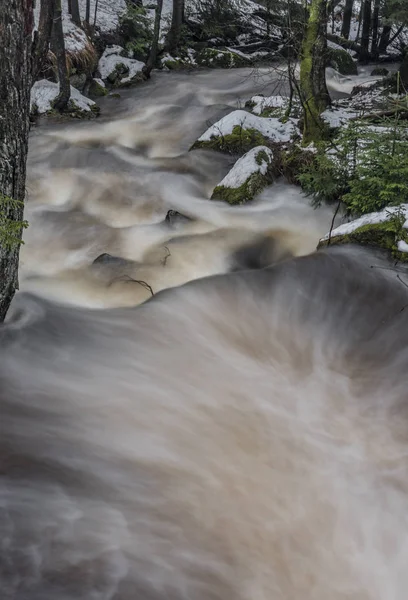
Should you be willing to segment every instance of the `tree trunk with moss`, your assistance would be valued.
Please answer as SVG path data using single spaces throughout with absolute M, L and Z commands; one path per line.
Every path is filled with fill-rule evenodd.
M 180 43 L 181 31 L 183 20 L 183 10 L 184 4 L 183 0 L 173 0 L 173 4 L 172 17 L 171 25 L 166 39 L 166 50 L 169 52 L 174 54 L 177 50 Z
M 325 128 L 320 115 L 330 103 L 330 99 L 326 84 L 325 74 L 327 45 L 326 33 L 327 21 L 327 11 L 326 0 L 312 0 L 301 54 L 300 77 L 300 89 L 302 98 L 304 123 L 303 130 L 303 143 L 307 144 L 313 141 L 317 141 L 323 137 Z
M 66 109 L 70 98 L 70 84 L 66 58 L 62 19 L 61 0 L 55 0 L 55 6 L 52 39 L 52 48 L 56 57 L 57 63 L 59 86 L 59 93 L 53 104 L 54 108 L 62 112 Z
M 33 22 L 32 0 L 0 0 L 0 179 L 0 322 L 5 316 L 18 285 L 18 264 L 22 230 L 23 212 L 23 203 L 25 195 L 26 163 L 28 143 L 31 76 L 31 53 Z
M 341 37 L 347 39 L 349 38 L 353 8 L 354 0 L 346 0 L 343 16 L 343 19 L 341 31 Z
M 39 22 L 38 29 L 35 33 L 35 41 L 33 55 L 33 81 L 42 78 L 45 62 L 46 64 L 47 55 L 51 38 L 53 24 L 54 8 L 55 3 L 54 0 L 41 0 Z
M 157 59 L 160 30 L 161 19 L 163 3 L 163 0 L 157 0 L 157 3 L 155 11 L 155 15 L 154 30 L 152 44 L 147 62 L 143 69 L 143 73 L 148 77 L 150 77 L 150 74 L 155 65 Z

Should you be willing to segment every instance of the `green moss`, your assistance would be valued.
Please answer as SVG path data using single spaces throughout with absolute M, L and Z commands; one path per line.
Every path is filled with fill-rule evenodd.
M 89 95 L 91 96 L 98 97 L 102 97 L 107 95 L 108 94 L 108 90 L 94 79 L 93 79 L 90 85 L 89 90 Z
M 336 70 L 343 75 L 357 75 L 357 64 L 353 60 L 349 53 L 346 50 L 334 48 L 327 48 L 327 65 L 332 67 Z
M 391 253 L 394 258 L 400 261 L 408 262 L 408 254 L 398 251 L 398 241 L 402 239 L 408 242 L 408 236 L 403 227 L 404 219 L 397 216 L 385 222 L 364 225 L 349 234 L 341 235 L 337 235 L 331 238 L 330 245 L 350 244 L 354 244 L 386 250 Z M 329 245 L 329 240 L 324 240 L 319 243 L 318 248 Z
M 236 54 L 225 50 L 220 50 L 212 48 L 206 48 L 197 54 L 196 60 L 198 65 L 213 68 L 236 68 L 248 66 L 252 63 L 250 61 Z
M 216 186 L 211 197 L 212 200 L 222 200 L 232 205 L 243 204 L 252 201 L 256 195 L 262 192 L 264 188 L 270 184 L 272 180 L 270 175 L 263 175 L 259 173 L 253 173 L 244 184 L 237 188 L 233 188 L 222 186 Z
M 209 149 L 225 153 L 237 155 L 242 155 L 254 147 L 261 145 L 269 146 L 269 140 L 263 136 L 260 132 L 254 129 L 245 129 L 240 125 L 236 125 L 233 129 L 232 133 L 224 136 L 214 136 L 210 141 L 196 141 L 190 149 Z
M 100 111 L 100 107 L 96 104 L 90 106 L 90 111 L 86 111 L 78 107 L 72 99 L 68 102 L 67 112 L 71 117 L 81 119 L 90 119 L 95 117 L 99 115 Z

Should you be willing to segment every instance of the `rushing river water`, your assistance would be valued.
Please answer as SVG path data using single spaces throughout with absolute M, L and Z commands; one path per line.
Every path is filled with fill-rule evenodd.
M 313 210 L 298 189 L 278 181 L 252 205 L 235 208 L 208 200 L 212 189 L 231 167 L 231 157 L 187 149 L 207 126 L 256 93 L 277 94 L 278 78 L 267 71 L 232 70 L 154 75 L 151 82 L 102 100 L 102 117 L 94 122 L 41 125 L 32 131 L 29 159 L 26 244 L 22 248 L 21 291 L 14 301 L 6 324 L 0 330 L 0 596 L 11 600 L 405 600 L 408 587 L 408 457 L 406 392 L 408 384 L 408 291 L 398 271 L 380 256 L 349 248 L 314 251 L 319 237 L 331 227 L 332 209 Z M 334 76 L 328 81 L 334 94 L 347 93 L 353 79 Z

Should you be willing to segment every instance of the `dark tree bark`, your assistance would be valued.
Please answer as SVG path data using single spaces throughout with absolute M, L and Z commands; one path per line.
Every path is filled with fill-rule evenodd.
M 87 0 L 86 4 L 86 8 L 85 21 L 88 26 L 90 25 L 90 0 Z
M 380 38 L 380 40 L 378 46 L 378 53 L 381 54 L 385 52 L 390 42 L 390 39 L 392 27 L 389 25 L 384 25 Z
M 369 59 L 369 45 L 371 26 L 371 0 L 364 0 L 363 4 L 362 25 L 361 46 L 362 52 L 360 58 L 361 62 L 367 62 Z
M 78 0 L 68 0 L 68 9 L 69 13 L 71 16 L 72 20 L 76 25 L 81 26 L 81 20 Z
M 61 0 L 55 0 L 55 7 L 52 38 L 52 48 L 57 60 L 57 64 L 59 85 L 59 93 L 53 104 L 55 109 L 62 111 L 66 110 L 70 97 L 70 85 L 66 59 L 65 45 L 63 31 L 61 4 Z
M 172 53 L 176 52 L 180 42 L 181 33 L 181 29 L 183 21 L 183 8 L 184 4 L 183 0 L 173 0 L 173 6 L 171 26 L 167 35 L 166 44 L 166 48 L 168 52 Z
M 378 38 L 379 20 L 379 16 L 380 6 L 381 0 L 374 0 L 374 6 L 372 18 L 372 35 L 371 54 L 375 59 L 378 55 Z
M 303 143 L 307 144 L 319 140 L 323 136 L 324 128 L 320 115 L 330 103 L 330 99 L 326 84 L 325 73 L 327 45 L 326 33 L 327 21 L 326 0 L 311 0 L 310 11 L 301 53 L 300 78 L 300 85 L 303 107 L 304 126 L 303 131 Z
M 161 17 L 163 4 L 163 0 L 157 0 L 157 3 L 155 11 L 155 15 L 154 30 L 152 44 L 147 62 L 143 70 L 146 77 L 150 77 L 150 74 L 155 64 L 157 59 L 160 31 Z
M 0 0 L 0 174 L 0 322 L 5 316 L 18 285 L 18 271 L 19 249 L 21 240 L 23 213 L 23 203 L 25 195 L 26 163 L 28 143 L 31 77 L 31 53 L 33 22 L 32 0 Z
M 343 16 L 343 19 L 341 33 L 341 37 L 348 39 L 350 32 L 351 21 L 353 10 L 354 0 L 346 0 Z
M 38 31 L 36 32 L 36 36 L 33 55 L 33 82 L 40 78 L 41 78 L 46 60 L 52 32 L 54 12 L 54 8 L 55 4 L 54 0 L 41 0 L 40 13 Z

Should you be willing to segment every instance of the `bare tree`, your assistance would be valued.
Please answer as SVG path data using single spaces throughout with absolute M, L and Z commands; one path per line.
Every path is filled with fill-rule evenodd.
M 183 22 L 183 10 L 184 4 L 183 0 L 173 0 L 173 5 L 171 26 L 167 35 L 166 42 L 166 48 L 171 54 L 176 52 L 180 42 L 182 24 Z
M 375 58 L 378 54 L 378 43 L 379 15 L 381 0 L 374 0 L 374 6 L 372 18 L 372 34 L 371 55 Z
M 143 71 L 146 77 L 150 77 L 150 74 L 155 64 L 157 59 L 160 31 L 161 17 L 163 4 L 163 0 L 157 0 L 157 3 L 155 11 L 155 17 L 153 38 L 151 47 L 148 59 Z
M 303 132 L 303 142 L 308 143 L 321 139 L 324 128 L 320 115 L 330 103 L 330 99 L 326 84 L 325 74 L 327 43 L 326 35 L 327 21 L 327 5 L 326 0 L 312 0 L 301 53 L 300 78 L 300 89 L 303 108 L 304 125 Z
M 31 45 L 33 25 L 32 0 L 0 0 L 0 87 L 1 91 L 0 112 L 0 320 L 3 320 L 18 286 L 18 266 L 23 220 L 23 203 L 25 195 L 26 163 L 28 144 L 31 78 Z
M 86 0 L 86 8 L 85 21 L 88 27 L 90 24 L 90 0 Z
M 54 102 L 54 108 L 60 111 L 64 111 L 66 108 L 70 99 L 70 85 L 66 57 L 62 19 L 61 0 L 55 0 L 55 7 L 53 24 L 52 43 L 52 48 L 56 57 L 57 63 L 59 86 L 59 93 Z
M 40 78 L 42 74 L 46 60 L 50 42 L 52 32 L 55 1 L 53 0 L 41 0 L 39 23 L 38 30 L 35 34 L 35 41 L 33 51 L 33 80 Z
M 81 20 L 79 6 L 79 1 L 77 0 L 68 0 L 68 11 L 71 16 L 72 20 L 76 25 L 81 26 Z
M 362 22 L 361 45 L 361 53 L 360 58 L 363 62 L 367 62 L 369 58 L 369 46 L 371 26 L 371 0 L 364 0 L 362 10 Z
M 341 37 L 348 39 L 350 34 L 351 21 L 352 17 L 353 11 L 354 0 L 346 0 L 343 14 L 343 18 L 341 32 Z

